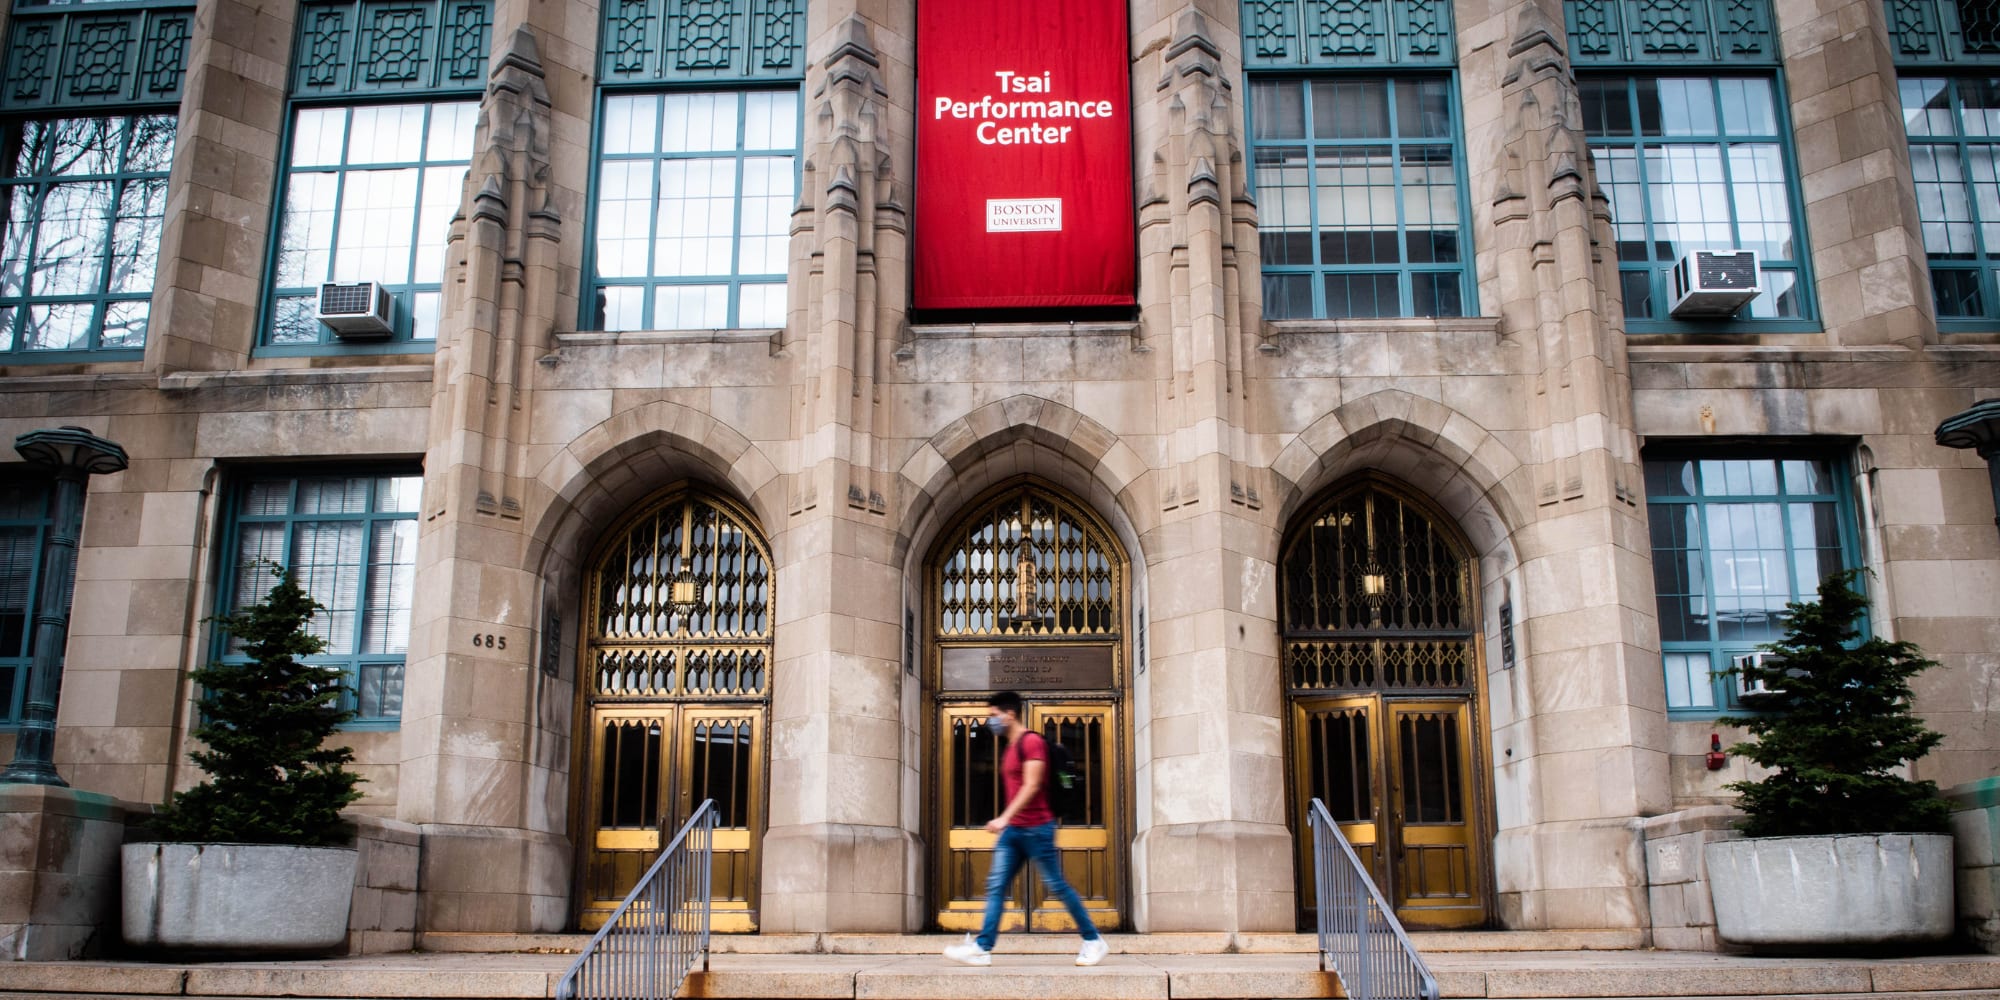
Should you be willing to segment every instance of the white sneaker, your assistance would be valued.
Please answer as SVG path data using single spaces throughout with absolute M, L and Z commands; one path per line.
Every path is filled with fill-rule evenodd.
M 947 946 L 942 953 L 949 960 L 970 966 L 991 966 L 991 953 L 979 946 L 971 933 L 967 933 L 961 943 Z
M 1110 950 L 1108 942 L 1101 938 L 1083 942 L 1075 961 L 1076 966 L 1095 966 L 1105 958 Z

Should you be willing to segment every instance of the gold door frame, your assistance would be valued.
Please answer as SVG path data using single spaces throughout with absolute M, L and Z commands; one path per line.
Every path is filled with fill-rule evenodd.
M 606 530 L 585 564 L 576 663 L 569 826 L 577 857 L 572 883 L 572 915 L 584 930 L 596 929 L 615 907 L 592 881 L 616 877 L 599 868 L 604 852 L 630 852 L 649 860 L 694 808 L 693 791 L 719 778 L 737 791 L 717 804 L 724 814 L 717 831 L 711 928 L 721 933 L 757 930 L 761 847 L 768 812 L 769 716 L 775 613 L 775 566 L 760 526 L 748 508 L 696 483 L 681 482 L 652 493 Z M 603 823 L 604 770 L 620 765 L 607 759 L 603 738 L 605 725 L 654 720 L 660 730 L 650 749 L 654 791 L 639 825 Z M 747 740 L 747 753 L 729 753 L 720 772 L 715 771 L 717 746 L 736 746 Z M 646 553 L 633 548 L 643 529 L 654 533 Z M 665 526 L 678 506 L 679 528 Z
M 1454 520 L 1427 497 L 1383 473 L 1368 471 L 1349 477 L 1323 491 L 1295 517 L 1284 537 L 1278 565 L 1281 693 L 1286 703 L 1283 722 L 1290 757 L 1284 770 L 1289 822 L 1293 834 L 1301 927 L 1311 920 L 1312 854 L 1304 817 L 1306 733 L 1302 731 L 1302 706 L 1309 703 L 1360 702 L 1372 698 L 1378 709 L 1370 721 L 1384 724 L 1402 704 L 1450 702 L 1464 705 L 1465 746 L 1460 749 L 1471 813 L 1473 898 L 1480 910 L 1478 924 L 1491 924 L 1499 915 L 1492 845 L 1497 831 L 1492 802 L 1492 771 L 1487 756 L 1490 739 L 1478 557 Z M 1303 629 L 1292 626 L 1297 586 L 1289 569 L 1293 555 L 1311 527 L 1351 497 L 1370 490 L 1413 511 L 1458 560 L 1463 629 L 1409 630 L 1401 639 L 1460 637 L 1465 645 L 1455 660 L 1433 660 L 1417 667 L 1390 668 L 1400 637 L 1396 630 L 1359 628 L 1354 639 L 1339 642 L 1361 655 L 1346 660 L 1322 653 L 1308 666 L 1301 663 L 1301 646 L 1332 647 L 1337 631 Z M 1375 563 L 1373 538 L 1365 564 L 1337 568 L 1353 594 L 1378 602 L 1397 588 L 1389 567 Z M 1422 905 L 1411 907 L 1389 898 L 1407 923 L 1424 927 Z M 1377 807 L 1387 807 L 1392 789 L 1386 785 L 1374 790 Z M 1384 856 L 1370 866 L 1384 873 L 1390 859 Z M 1389 835 L 1379 813 L 1371 828 Z M 1439 926 L 1470 926 L 1460 917 Z M 1376 746 L 1387 746 L 1387 735 L 1378 734 Z M 1327 612 L 1314 601 L 1313 614 Z M 1393 887 L 1384 885 L 1384 896 L 1392 896 Z
M 1133 810 L 1130 753 L 1132 724 L 1127 707 L 1130 576 L 1129 558 L 1110 527 L 1089 506 L 1037 476 L 1019 476 L 990 489 L 966 505 L 937 540 L 925 562 L 924 591 L 923 738 L 926 803 L 923 824 L 927 844 L 927 922 L 942 928 L 976 927 L 984 905 L 951 905 L 949 862 L 955 844 L 968 838 L 950 823 L 945 719 L 969 707 L 984 715 L 984 699 L 992 690 L 944 689 L 942 663 L 947 649 L 995 647 L 1086 647 L 1108 649 L 1113 664 L 1109 686 L 1020 692 L 1036 714 L 1065 710 L 1108 710 L 1111 773 L 1106 786 L 1108 828 L 1099 836 L 1109 849 L 1109 912 L 1092 908 L 1093 917 L 1105 931 L 1130 926 L 1129 844 Z M 946 566 L 979 521 L 1012 495 L 1039 498 L 1074 522 L 1105 557 L 1109 605 L 1084 614 L 1076 600 L 1076 581 L 1038 569 L 1026 574 L 1042 595 L 1025 602 L 1019 583 L 1025 574 L 997 564 L 989 568 L 991 591 L 970 610 L 945 599 Z M 1029 913 L 1031 929 L 1062 930 L 1070 923 L 1058 903 Z M 1021 873 L 1035 885 L 1029 896 L 1039 902 L 1039 879 L 1028 864 Z M 1022 929 L 1011 912 L 1002 931 Z M 1092 898 L 1079 887 L 1088 907 Z

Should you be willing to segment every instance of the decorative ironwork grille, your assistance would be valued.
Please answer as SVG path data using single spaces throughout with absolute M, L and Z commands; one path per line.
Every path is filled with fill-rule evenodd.
M 1461 544 L 1417 505 L 1371 479 L 1334 493 L 1293 535 L 1281 560 L 1284 655 L 1288 686 L 1295 690 L 1383 690 L 1448 691 L 1469 689 L 1476 679 L 1472 577 L 1474 563 Z
M 611 0 L 603 5 L 600 79 L 606 84 L 671 82 L 790 81 L 803 79 L 805 68 L 803 37 L 805 25 L 805 0 Z
M 1699 64 L 1774 66 L 1779 62 L 1770 0 L 1564 0 L 1571 62 L 1578 67 L 1668 64 L 1679 68 Z
M 1935 66 L 2000 64 L 2000 0 L 1883 0 L 1893 55 L 1899 65 Z
M 11 111 L 89 107 L 100 110 L 105 104 L 178 105 L 194 15 L 193 4 L 148 6 L 31 8 L 14 11 L 9 24 L 4 85 L 0 85 L 0 109 Z
M 591 633 L 590 691 L 594 700 L 689 698 L 707 700 L 764 696 L 769 684 L 771 578 L 769 552 L 746 514 L 716 498 L 685 489 L 663 501 L 623 531 L 603 555 L 597 571 Z
M 960 527 L 951 549 L 938 565 L 938 636 L 945 638 L 994 635 L 1072 637 L 1110 637 L 1118 635 L 1123 616 L 1120 560 L 1108 534 L 1080 509 L 1040 487 L 1024 486 L 985 504 Z
M 1241 20 L 1245 36 L 1245 64 L 1250 69 L 1281 68 L 1295 69 L 1365 66 L 1451 66 L 1457 59 L 1449 0 L 1241 0 Z
M 479 91 L 484 86 L 493 18 L 490 0 L 338 0 L 303 5 L 299 11 L 292 89 L 293 97 L 333 96 L 348 97 L 359 94 L 449 94 Z

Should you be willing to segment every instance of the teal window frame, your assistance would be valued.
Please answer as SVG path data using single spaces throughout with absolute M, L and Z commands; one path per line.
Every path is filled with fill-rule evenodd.
M 0 282 L 0 364 L 128 360 L 143 358 L 168 194 L 168 176 L 178 136 L 173 114 L 141 110 L 106 114 L 71 114 L 14 118 L 4 123 L 5 175 L 0 182 Z M 80 257 L 95 257 L 96 275 L 86 290 L 47 292 L 36 287 L 48 262 L 38 259 L 50 238 L 48 210 L 66 205 L 55 192 L 88 185 L 109 191 L 100 205 L 91 206 L 98 228 Z M 69 170 L 55 164 L 59 143 L 44 140 L 34 154 L 35 163 L 28 174 L 15 173 L 16 157 L 31 131 L 85 123 L 116 123 L 117 148 L 100 169 Z M 25 346 L 37 315 L 88 310 L 79 325 L 84 345 L 49 349 Z M 135 135 L 165 125 L 171 135 L 164 149 L 154 149 L 148 162 L 134 167 Z M 108 324 L 114 319 L 129 332 L 136 326 L 136 342 L 104 346 Z M 74 220 L 63 240 L 76 238 L 81 220 Z M 11 211 L 18 201 L 28 217 L 17 221 Z M 120 240 L 134 241 L 122 254 Z
M 1327 319 L 1452 318 L 1480 315 L 1472 264 L 1475 254 L 1465 162 L 1459 78 L 1455 69 L 1434 69 L 1393 73 L 1261 72 L 1248 75 L 1249 100 L 1245 111 L 1250 143 L 1249 186 L 1254 194 L 1262 189 L 1262 157 L 1275 150 L 1305 148 L 1311 264 L 1275 264 L 1260 252 L 1266 318 L 1275 319 Z M 1321 156 L 1337 150 L 1388 148 L 1396 212 L 1395 241 L 1398 259 L 1391 263 L 1327 263 L 1321 220 Z M 1455 189 L 1457 262 L 1410 261 L 1409 201 L 1405 196 L 1407 169 L 1402 153 L 1405 148 L 1448 145 Z M 1314 83 L 1384 82 L 1389 135 L 1378 137 L 1321 138 L 1311 135 L 1314 123 Z M 1397 286 L 1397 310 L 1393 313 L 1329 315 L 1328 288 L 1330 278 L 1350 275 L 1393 275 Z M 1403 136 L 1397 87 L 1421 81 L 1441 83 L 1446 94 L 1449 121 L 1443 136 Z M 1300 87 L 1302 115 L 1308 135 L 1296 138 L 1259 137 L 1256 110 L 1260 86 L 1293 85 Z M 1272 277 L 1310 275 L 1312 315 L 1272 315 Z M 1450 275 L 1456 278 L 1457 312 L 1418 311 L 1415 290 L 1418 275 Z
M 1652 68 L 1578 73 L 1580 85 L 1622 81 L 1634 134 L 1613 136 L 1588 133 L 1599 185 L 1608 191 L 1615 182 L 1596 153 L 1603 149 L 1630 150 L 1635 165 L 1641 166 L 1637 179 L 1647 259 L 1626 261 L 1618 239 L 1620 280 L 1626 301 L 1625 325 L 1627 334 L 1733 334 L 1818 332 L 1821 328 L 1812 273 L 1810 244 L 1783 74 L 1775 70 L 1738 72 Z M 1728 147 L 1776 145 L 1786 183 L 1785 205 L 1792 230 L 1793 255 L 1786 259 L 1760 259 L 1760 272 L 1793 274 L 1798 315 L 1794 317 L 1752 317 L 1749 304 L 1732 320 L 1682 321 L 1669 317 L 1671 271 L 1678 258 L 1661 255 L 1661 245 L 1671 243 L 1655 233 L 1653 184 L 1643 168 L 1648 150 L 1675 147 L 1715 147 L 1724 154 L 1719 157 L 1732 246 L 1743 246 L 1741 217 Z M 1642 135 L 1639 82 L 1670 79 L 1707 79 L 1722 123 L 1723 81 L 1755 79 L 1770 84 L 1774 131 L 1735 134 L 1689 135 Z M 1647 315 L 1635 315 L 1630 292 L 1643 280 L 1652 309 Z M 1620 225 L 1613 199 L 1614 226 Z
M 579 310 L 579 330 L 603 331 L 614 326 L 618 332 L 696 329 L 742 330 L 742 290 L 747 286 L 777 286 L 786 298 L 786 312 L 790 308 L 789 248 L 785 257 L 786 271 L 747 273 L 740 271 L 745 203 L 743 184 L 746 160 L 788 157 L 792 160 L 792 190 L 785 198 L 786 231 L 779 238 L 789 244 L 789 217 L 799 195 L 803 166 L 804 92 L 797 83 L 750 83 L 673 87 L 651 86 L 600 88 L 592 139 L 592 160 L 584 270 L 587 279 Z M 655 260 L 662 239 L 659 230 L 660 179 L 666 163 L 680 161 L 726 161 L 734 161 L 730 234 L 730 265 L 726 273 L 657 275 Z M 736 97 L 734 149 L 606 153 L 607 105 L 613 100 L 640 97 L 658 98 L 653 134 L 662 136 L 668 97 L 727 94 Z M 644 224 L 648 263 L 645 275 L 604 277 L 599 274 L 600 239 L 606 231 L 600 213 L 607 164 L 652 162 L 650 207 Z M 656 314 L 662 288 L 725 286 L 727 298 L 723 325 L 686 327 L 659 323 Z M 794 97 L 794 143 L 790 148 L 746 149 L 748 97 L 761 93 L 785 93 Z M 607 322 L 606 291 L 621 288 L 640 288 L 640 322 L 636 327 Z M 786 325 L 782 317 L 778 322 L 749 328 L 769 329 Z
M 18 465 L 2 466 L 9 483 L 0 489 L 0 602 L 0 646 L 0 732 L 18 728 L 24 711 L 35 634 L 34 615 L 44 567 L 43 555 L 53 523 L 53 490 L 50 480 Z M 7 619 L 17 615 L 16 634 L 8 634 Z M 17 490 L 20 495 L 8 502 L 7 492 Z M 39 495 L 39 513 L 35 513 L 34 495 Z
M 1826 446 L 1786 445 L 1767 447 L 1695 447 L 1690 445 L 1648 449 L 1644 457 L 1653 567 L 1668 713 L 1671 720 L 1707 720 L 1751 710 L 1735 698 L 1733 678 L 1727 674 L 1733 656 L 1749 653 L 1782 636 L 1782 620 L 1774 615 L 1766 634 L 1754 637 L 1727 634 L 1719 620 L 1722 602 L 1734 596 L 1718 590 L 1714 530 L 1718 508 L 1754 505 L 1779 505 L 1778 524 L 1784 535 L 1786 601 L 1813 600 L 1819 578 L 1838 570 L 1860 566 L 1858 514 L 1851 486 L 1851 467 L 1841 449 Z M 1775 472 L 1772 492 L 1704 492 L 1710 473 L 1728 463 L 1770 462 Z M 1801 505 L 1828 505 L 1833 522 L 1835 548 L 1802 542 L 1791 510 Z M 1707 656 L 1709 705 L 1674 703 L 1674 674 L 1678 667 L 1693 693 L 1692 665 L 1676 658 Z M 1701 617 L 1705 636 L 1674 638 L 1672 602 L 1679 597 L 1689 600 L 1688 621 Z M 1798 490 L 1786 463 L 1820 463 L 1825 469 L 1824 489 Z M 1660 487 L 1682 465 L 1691 465 L 1697 478 L 1690 495 L 1671 494 Z M 1671 557 L 1677 553 L 1699 553 L 1699 580 L 1683 577 L 1689 562 Z M 1800 580 L 1802 550 L 1815 552 L 1815 579 Z M 1838 566 L 1819 565 L 1827 551 L 1837 552 Z M 1744 526 L 1730 517 L 1721 530 L 1738 531 Z M 1691 513 L 1696 530 L 1681 534 Z M 1744 551 L 1737 546 L 1722 551 Z
M 2000 69 L 1981 74 L 1899 74 L 1898 86 L 1938 329 L 1944 333 L 1991 332 L 2000 320 L 2000 213 L 1991 200 L 2000 194 L 2000 126 L 1983 135 L 1969 134 L 1963 91 L 1967 83 L 1985 83 L 1995 98 L 1986 116 L 2000 123 Z M 1911 129 L 1940 111 L 1950 118 L 1950 133 L 1915 133 Z M 1946 108 L 1930 108 L 1930 99 L 1913 106 L 1911 98 L 1922 95 L 1928 85 L 1935 85 L 1931 98 L 1945 97 Z M 1977 298 L 1979 310 L 1946 312 L 1947 301 L 1965 302 L 1968 294 Z M 1951 249 L 1960 242 L 1952 230 L 1962 225 L 1969 249 Z M 1947 177 L 1944 156 L 1956 156 L 1958 169 Z M 1941 274 L 1954 275 L 1949 289 L 1937 280 Z M 1985 172 L 1982 178 L 1976 150 L 1983 154 Z M 1962 194 L 1957 200 L 1950 195 L 1955 186 Z
M 257 554 L 283 566 L 325 605 L 329 595 L 315 590 L 313 580 L 296 576 L 301 524 L 360 524 L 359 549 L 353 562 L 314 565 L 354 568 L 352 641 L 348 649 L 331 649 L 307 661 L 337 667 L 344 673 L 342 705 L 359 713 L 345 728 L 387 730 L 400 726 L 408 636 L 405 631 L 399 652 L 361 652 L 371 621 L 367 598 L 377 570 L 377 527 L 398 521 L 411 524 L 409 568 L 413 582 L 422 485 L 422 471 L 412 466 L 373 466 L 365 467 L 310 467 L 248 471 L 232 484 L 227 495 L 215 606 L 219 615 L 229 613 L 262 596 L 239 593 L 246 580 L 267 581 L 268 567 L 252 565 L 243 552 L 247 527 L 278 526 L 277 552 L 261 546 Z M 341 481 L 367 481 L 368 498 L 365 511 L 339 513 L 299 512 L 300 484 L 310 481 Z M 393 685 L 396 711 L 370 711 L 360 697 L 365 673 L 380 672 L 384 701 Z M 251 513 L 247 508 L 257 486 L 285 484 L 285 504 L 283 513 Z M 213 660 L 226 665 L 248 662 L 220 628 L 214 636 Z M 385 483 L 400 481 L 414 486 L 413 498 L 403 510 L 381 510 L 393 497 L 385 497 Z M 406 606 L 414 595 L 414 586 L 403 596 Z
M 443 281 L 450 220 L 457 215 L 462 201 L 463 173 L 447 185 L 453 196 L 428 249 L 439 263 L 437 281 L 415 279 L 426 250 L 423 233 L 427 205 L 425 201 L 430 172 L 457 167 L 468 169 L 477 149 L 469 145 L 464 159 L 431 157 L 432 124 L 440 107 L 456 107 L 470 117 L 477 117 L 477 95 L 415 95 L 395 99 L 354 103 L 293 102 L 290 108 L 276 194 L 257 355 L 263 356 L 361 355 L 422 353 L 434 350 L 443 308 Z M 339 340 L 328 327 L 312 319 L 309 307 L 322 282 L 337 280 L 343 202 L 354 174 L 399 170 L 416 170 L 419 186 L 409 223 L 409 264 L 401 280 L 385 280 L 386 276 L 355 275 L 353 280 L 378 280 L 396 303 L 393 334 L 384 341 L 352 343 Z M 323 279 L 301 285 L 279 284 L 285 263 L 286 222 L 295 177 L 317 174 L 337 176 L 335 200 L 327 224 L 329 230 Z M 423 154 L 418 160 L 349 163 L 348 143 L 357 111 L 400 107 L 423 108 Z M 301 116 L 327 111 L 344 112 L 341 162 L 334 164 L 294 164 Z M 280 314 L 288 302 L 300 303 L 302 322 L 315 329 L 317 341 L 275 342 L 283 326 Z M 432 296 L 429 336 L 418 337 L 419 296 Z

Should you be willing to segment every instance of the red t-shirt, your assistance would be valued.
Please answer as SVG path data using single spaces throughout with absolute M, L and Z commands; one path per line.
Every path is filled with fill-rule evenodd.
M 1016 827 L 1028 827 L 1044 825 L 1056 819 L 1046 799 L 1046 784 L 1053 777 L 1047 770 L 1048 754 L 1044 736 L 1030 731 L 1008 746 L 1003 754 L 1002 773 L 1005 804 L 1012 802 L 1024 783 L 1025 762 L 1030 759 L 1044 762 L 1043 784 L 1009 823 Z

